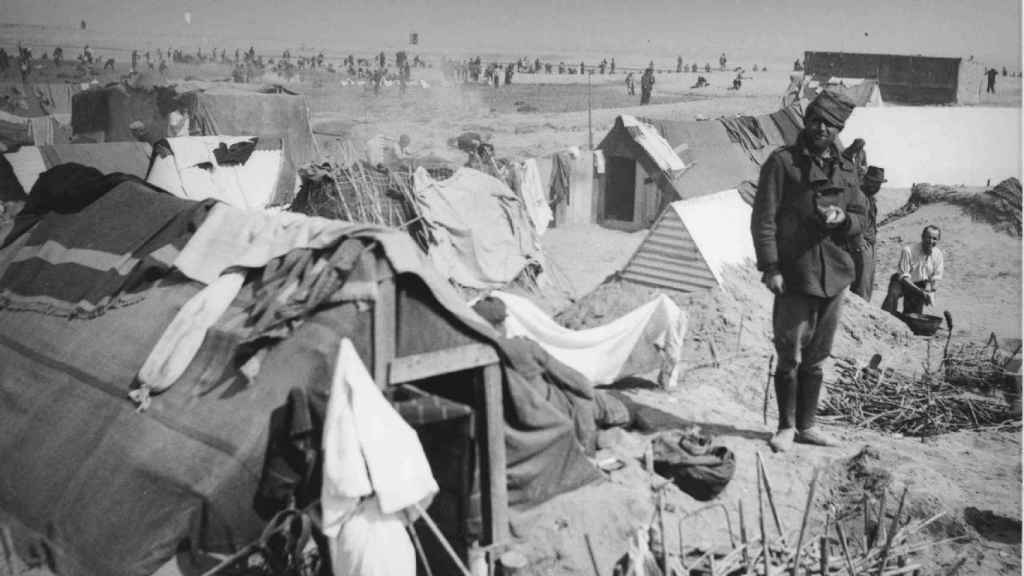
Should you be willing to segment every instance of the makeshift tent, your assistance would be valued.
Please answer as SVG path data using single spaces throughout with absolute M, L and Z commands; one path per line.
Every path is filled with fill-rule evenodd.
M 93 167 L 104 173 L 119 172 L 142 178 L 146 177 L 150 161 L 151 147 L 148 143 L 134 141 L 129 142 L 95 143 L 70 143 L 45 146 L 27 146 L 20 148 L 17 152 L 5 154 L 24 190 L 28 192 L 35 183 L 41 173 L 57 165 L 71 162 Z
M 635 283 L 682 292 L 700 292 L 721 284 L 725 267 L 731 265 L 742 265 L 755 257 L 749 231 L 751 208 L 736 190 L 727 190 L 713 194 L 676 202 L 669 205 L 621 272 L 621 278 Z
M 266 208 L 273 199 L 283 163 L 283 152 L 280 138 L 263 138 L 214 136 L 169 138 L 155 144 L 147 181 L 181 198 L 197 200 L 212 198 L 240 208 Z M 230 149 L 235 146 L 250 146 L 251 150 L 241 162 L 229 160 Z
M 883 100 L 890 103 L 921 105 L 926 104 L 957 104 L 960 91 L 960 79 L 961 59 L 887 54 L 806 51 L 804 59 L 806 74 L 820 81 L 824 81 L 831 77 L 877 79 Z
M 540 254 L 539 240 L 522 203 L 516 194 L 497 178 L 469 168 L 461 168 L 446 180 L 434 180 L 422 166 L 414 174 L 414 199 L 422 216 L 429 240 L 428 252 L 435 267 L 446 277 L 462 287 L 477 289 L 504 287 L 521 274 L 528 265 L 539 262 Z
M 639 144 L 619 120 L 598 146 L 604 155 L 606 169 L 603 192 L 598 202 L 597 219 L 602 225 L 629 230 L 636 230 L 648 227 L 659 217 L 669 203 L 735 187 L 745 180 L 757 181 L 760 161 L 774 148 L 790 142 L 769 114 L 750 118 L 760 129 L 764 136 L 761 148 L 756 150 L 747 143 L 733 140 L 723 121 L 694 121 L 648 120 L 681 160 L 686 169 L 680 173 L 664 171 L 649 151 Z
M 125 273 L 143 283 L 98 315 L 71 321 L 51 314 L 0 308 L 0 469 L 0 519 L 15 532 L 17 544 L 45 543 L 61 573 L 150 575 L 181 549 L 230 553 L 257 538 L 274 506 L 292 497 L 303 507 L 319 495 L 317 466 L 326 400 L 341 338 L 348 338 L 381 387 L 412 383 L 451 402 L 472 406 L 477 427 L 484 544 L 508 540 L 507 505 L 533 505 L 558 493 L 601 478 L 573 436 L 573 422 L 514 372 L 502 372 L 495 348 L 502 343 L 490 326 L 469 309 L 403 233 L 286 213 L 278 214 L 179 200 L 143 183 L 127 180 L 78 212 L 40 215 L 40 224 L 0 251 L 0 289 L 61 288 L 68 282 L 38 284 L 37 271 L 55 279 L 67 274 L 102 279 Z M 127 395 L 175 315 L 223 271 L 237 264 L 263 277 L 242 287 L 221 318 L 198 334 L 198 348 L 183 372 L 140 412 Z M 155 205 L 198 214 L 209 205 L 209 213 L 175 258 L 173 245 L 154 245 L 142 220 L 152 221 Z M 181 274 L 132 274 L 133 268 L 99 269 L 90 266 L 123 255 L 90 248 L 98 236 L 115 245 L 126 241 L 127 232 L 154 252 L 153 273 L 172 262 Z M 430 460 L 442 491 L 431 510 L 436 516 L 466 509 L 466 484 L 454 457 Z M 246 334 L 260 338 L 262 351 L 240 371 L 235 362 Z M 405 414 L 423 419 L 431 403 L 412 406 Z M 446 477 L 454 480 L 457 500 L 445 500 Z M 315 296 L 322 305 L 305 309 L 301 303 Z M 48 231 L 61 232 L 64 243 L 55 245 Z M 114 233 L 107 228 L 114 220 L 125 224 Z M 451 457 L 453 442 L 438 443 Z M 291 319 L 265 325 L 264 318 Z M 302 289 L 293 292 L 292 275 Z
M 130 125 L 134 122 L 142 122 L 148 141 L 154 142 L 169 136 L 178 136 L 168 132 L 168 116 L 174 111 L 184 111 L 188 118 L 189 136 L 233 136 L 256 135 L 281 138 L 284 146 L 284 161 L 273 204 L 288 204 L 300 185 L 296 168 L 316 160 L 317 151 L 310 124 L 309 110 L 304 96 L 282 93 L 276 90 L 266 92 L 219 87 L 195 88 L 190 90 L 161 86 L 144 89 L 117 85 L 81 92 L 73 96 L 72 128 L 75 134 L 109 142 L 135 140 Z
M 886 168 L 887 187 L 908 188 L 918 182 L 951 185 L 984 185 L 1011 177 L 1021 177 L 1021 110 L 1016 108 L 942 107 L 894 107 L 890 108 L 856 108 L 839 137 L 845 142 L 851 142 L 856 138 L 864 138 L 869 163 Z

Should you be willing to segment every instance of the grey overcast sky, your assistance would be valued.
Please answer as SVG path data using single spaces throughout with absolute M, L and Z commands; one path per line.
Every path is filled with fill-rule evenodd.
M 727 0 L 155 0 L 1 0 L 0 22 L 75 27 L 82 18 L 97 32 L 207 39 L 216 45 L 248 42 L 299 45 L 340 50 L 402 47 L 413 30 L 421 35 L 420 49 L 537 53 L 550 52 L 623 53 L 712 57 L 723 50 L 734 56 L 778 61 L 795 57 L 807 49 L 883 52 L 948 56 L 976 56 L 979 60 L 1019 67 L 1021 52 L 1021 0 L 1013 0 Z M 185 23 L 185 12 L 191 13 L 191 24 Z

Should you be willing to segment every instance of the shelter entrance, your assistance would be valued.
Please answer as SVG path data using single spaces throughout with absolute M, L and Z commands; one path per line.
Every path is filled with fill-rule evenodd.
M 608 156 L 606 160 L 607 166 L 607 179 L 603 210 L 605 219 L 629 222 L 634 221 L 635 209 L 636 183 L 636 161 L 631 158 L 616 156 Z

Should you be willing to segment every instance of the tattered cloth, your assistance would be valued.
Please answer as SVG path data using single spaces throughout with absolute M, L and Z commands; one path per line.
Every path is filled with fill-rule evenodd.
M 0 308 L 34 311 L 66 317 L 96 317 L 111 307 L 138 301 L 142 296 L 132 293 L 153 279 L 161 277 L 170 270 L 174 260 L 204 217 L 211 203 L 196 203 L 184 201 L 132 179 L 125 179 L 81 209 L 70 213 L 51 211 L 43 215 L 0 279 Z

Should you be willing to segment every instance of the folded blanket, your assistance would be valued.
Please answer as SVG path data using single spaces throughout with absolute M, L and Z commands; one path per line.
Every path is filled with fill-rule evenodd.
M 136 180 L 125 180 L 80 209 L 73 211 L 49 211 L 42 216 L 0 280 L 0 308 L 28 310 L 69 317 L 96 317 L 112 306 L 127 304 L 142 297 L 129 294 L 169 272 L 176 257 L 205 217 L 213 202 L 198 203 L 179 199 Z

